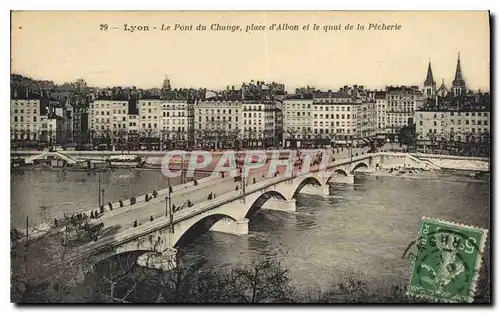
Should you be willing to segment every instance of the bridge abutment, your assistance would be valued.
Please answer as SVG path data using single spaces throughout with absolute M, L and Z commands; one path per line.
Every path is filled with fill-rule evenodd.
M 228 234 L 239 235 L 237 236 L 249 234 L 248 233 L 248 226 L 249 220 L 245 218 L 237 221 L 230 219 L 225 219 L 225 218 L 216 222 L 210 229 L 210 231 L 219 232 Z
M 169 248 L 160 254 L 156 252 L 147 252 L 138 257 L 137 262 L 139 266 L 150 268 L 159 269 L 164 271 L 171 270 L 177 267 L 177 250 L 174 248 Z
M 353 174 L 343 175 L 339 174 L 337 175 L 333 175 L 329 180 L 330 183 L 339 184 L 354 184 L 354 176 Z
M 296 210 L 296 199 L 287 200 L 275 199 L 271 198 L 264 204 L 263 208 L 270 210 L 274 210 L 288 212 L 295 212 Z
M 330 193 L 330 189 L 329 185 L 319 186 L 309 185 L 307 185 L 303 187 L 300 192 L 303 193 L 307 194 L 314 195 L 328 196 Z

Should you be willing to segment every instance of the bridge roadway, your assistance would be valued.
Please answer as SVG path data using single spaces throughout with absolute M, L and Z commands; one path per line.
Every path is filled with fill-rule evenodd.
M 137 221 L 138 226 L 145 223 L 150 223 L 150 216 L 154 219 L 167 215 L 167 202 L 164 196 L 159 196 L 147 202 L 142 202 L 138 205 L 121 208 L 117 208 L 112 211 L 106 211 L 99 219 L 92 220 L 92 224 L 98 224 L 102 222 L 104 225 L 102 232 L 105 237 L 107 232 L 114 233 L 120 229 L 127 229 L 133 226 L 134 221 Z M 230 192 L 236 191 L 237 185 L 241 194 L 241 182 L 235 182 L 233 177 L 226 173 L 225 177 L 212 180 L 205 184 L 190 188 L 186 190 L 181 190 L 171 193 L 172 206 L 178 208 L 184 205 L 183 211 L 188 209 L 186 202 L 188 200 L 194 205 L 208 200 L 208 196 L 211 192 L 215 193 L 216 198 Z M 250 171 L 249 175 L 246 180 L 248 186 L 253 184 L 253 178 L 257 182 L 263 181 L 267 176 L 269 165 L 255 171 Z M 285 172 L 282 168 L 280 172 Z M 179 213 L 177 211 L 174 216 Z
M 136 204 L 130 205 L 130 199 L 123 199 L 124 207 L 120 208 L 118 202 L 112 202 L 114 210 L 110 212 L 108 205 L 105 205 L 105 214 L 96 220 L 92 220 L 92 224 L 103 222 L 107 229 L 108 222 L 116 227 L 115 228 L 119 226 L 111 222 L 111 218 L 125 213 L 131 216 L 129 222 L 133 224 L 136 219 L 139 224 L 146 220 L 149 220 L 150 216 L 156 218 L 165 214 L 165 206 L 163 209 L 157 208 L 149 210 L 137 211 L 144 207 L 162 200 L 168 194 L 167 189 L 158 190 L 158 196 L 146 204 L 144 201 L 144 195 L 136 195 Z M 172 193 L 173 199 L 173 204 L 177 207 L 182 205 L 188 199 L 187 194 L 197 191 L 194 196 L 190 196 L 189 200 L 194 204 L 200 199 L 205 200 L 202 195 L 198 196 L 196 195 L 205 192 L 207 196 L 210 191 L 202 191 L 203 185 L 212 186 L 222 181 L 230 182 L 229 176 L 224 179 L 215 177 L 199 179 L 200 186 L 193 186 L 193 182 L 189 182 L 183 185 L 179 185 L 173 186 L 174 193 Z M 29 228 L 30 238 L 36 238 L 41 237 L 51 232 L 51 226 L 48 224 L 39 224 Z M 346 148 L 333 150 L 332 156 L 338 160 L 343 158 L 347 159 L 349 155 L 349 149 Z M 218 163 L 221 153 L 214 155 L 212 164 L 206 168 L 211 169 Z M 352 152 L 355 156 L 356 153 L 361 154 L 366 152 L 369 148 L 366 147 L 362 148 L 353 148 Z M 96 207 L 92 209 L 74 213 L 84 213 L 89 215 L 91 211 L 99 211 L 99 208 Z M 319 151 L 317 150 L 298 150 L 303 152 L 312 151 Z M 23 240 L 25 239 L 23 230 L 19 230 L 23 235 Z M 253 177 L 250 177 L 249 182 L 253 182 Z M 261 170 L 266 171 L 267 167 Z M 228 186 L 227 190 L 232 191 Z M 255 180 L 259 180 L 258 176 Z M 121 219 L 125 217 L 117 217 Z M 162 214 L 157 212 L 163 212 Z
M 147 203 L 143 201 L 132 206 L 128 206 L 121 208 L 114 206 L 114 211 L 109 211 L 108 206 L 105 206 L 106 211 L 99 219 L 92 220 L 92 224 L 104 223 L 103 234 L 107 229 L 111 228 L 115 231 L 122 227 L 126 228 L 131 227 L 136 219 L 139 225 L 149 221 L 152 215 L 154 219 L 166 215 L 167 210 L 165 198 L 167 194 L 165 189 L 159 192 L 158 197 L 151 200 Z M 235 182 L 233 177 L 226 173 L 226 178 L 216 178 L 196 187 L 191 187 L 174 191 L 171 195 L 172 206 L 178 208 L 185 204 L 188 199 L 193 205 L 206 200 L 210 192 L 214 192 L 217 197 L 229 192 L 235 191 L 236 185 L 241 190 L 241 182 Z M 247 179 L 247 185 L 253 184 L 253 178 L 258 182 L 263 180 L 262 175 L 268 176 L 270 162 L 265 164 L 262 168 L 251 170 Z M 336 158 L 347 158 L 348 154 L 348 148 L 333 155 Z M 357 149 L 353 149 L 353 153 L 358 153 L 365 152 L 368 148 L 361 148 Z M 285 167 L 277 167 L 283 174 Z M 187 204 L 184 209 L 187 208 Z
M 115 233 L 104 233 L 96 242 L 92 242 L 79 247 L 72 253 L 73 257 L 82 257 L 97 254 L 112 247 L 141 236 L 159 229 L 164 229 L 170 225 L 170 219 L 162 212 L 165 212 L 165 202 L 161 201 L 159 206 L 155 205 L 156 208 L 146 211 L 158 214 L 158 218 L 150 223 L 149 218 L 144 218 L 145 212 L 139 210 L 113 216 L 104 217 L 104 228 L 107 229 L 114 227 L 124 227 L 126 231 Z M 201 197 L 199 203 L 175 213 L 173 216 L 173 225 L 224 204 L 234 201 L 242 197 L 241 190 L 236 191 L 234 179 L 226 180 L 216 185 L 222 194 L 209 202 L 203 195 L 207 194 L 213 190 L 212 183 L 208 186 L 203 186 L 198 194 Z M 293 179 L 294 178 L 281 175 L 274 177 L 269 177 L 261 178 L 262 170 L 249 175 L 250 179 L 256 178 L 260 176 L 260 180 L 256 180 L 256 184 L 250 183 L 246 189 L 249 194 L 268 188 L 279 183 Z M 136 228 L 131 227 L 132 216 L 139 218 L 144 222 Z M 306 176 L 319 170 L 319 166 L 315 166 L 310 169 L 309 173 L 301 174 Z M 329 170 L 334 165 L 330 163 Z M 282 169 L 279 173 L 283 173 Z
M 291 200 L 306 178 L 314 177 L 321 188 L 328 184 L 330 175 L 322 178 L 315 173 L 320 169 L 316 166 L 310 168 L 309 173 L 300 174 L 295 178 L 282 175 L 284 171 L 280 170 L 281 175 L 275 177 L 261 176 L 267 172 L 266 167 L 251 173 L 247 180 L 246 194 L 247 204 L 237 200 L 242 198 L 242 191 L 234 188 L 240 183 L 234 182 L 234 178 L 228 177 L 200 186 L 196 189 L 186 193 L 172 194 L 172 202 L 177 206 L 182 205 L 189 198 L 194 205 L 190 207 L 186 207 L 173 215 L 173 222 L 176 233 L 169 231 L 170 217 L 165 215 L 166 209 L 166 203 L 164 198 L 155 198 L 144 207 L 138 207 L 134 210 L 114 210 L 106 213 L 100 218 L 92 222 L 97 223 L 104 222 L 104 227 L 97 241 L 82 245 L 73 250 L 71 254 L 75 257 L 93 256 L 98 263 L 98 258 L 105 258 L 117 253 L 129 251 L 144 250 L 160 252 L 173 247 L 184 233 L 189 230 L 192 225 L 205 217 L 215 214 L 227 215 L 239 224 L 240 222 L 248 224 L 248 219 L 244 218 L 262 192 L 274 191 L 277 195 L 268 194 L 268 196 L 281 196 L 282 200 Z M 353 171 L 359 166 L 374 167 L 378 164 L 387 167 L 407 165 L 412 167 L 433 168 L 434 166 L 427 161 L 422 161 L 408 154 L 402 153 L 383 153 L 365 154 L 354 157 L 351 161 L 347 158 L 330 162 L 328 168 L 334 165 L 338 176 L 340 171 L 347 175 Z M 211 201 L 207 201 L 208 194 L 213 191 L 215 183 L 217 184 L 217 197 Z M 240 227 L 236 225 L 235 234 L 241 234 Z M 136 219 L 139 223 L 138 227 L 134 228 L 133 223 Z M 150 216 L 156 217 L 153 221 L 149 220 Z

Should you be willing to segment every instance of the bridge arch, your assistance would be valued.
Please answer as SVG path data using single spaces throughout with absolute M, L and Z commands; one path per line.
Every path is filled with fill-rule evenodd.
M 176 238 L 172 243 L 172 247 L 176 248 L 187 245 L 191 242 L 201 234 L 209 231 L 212 226 L 220 220 L 227 219 L 232 221 L 236 221 L 236 218 L 228 214 L 217 212 L 213 213 L 203 217 L 194 222 L 190 225 L 182 227 L 185 229 L 178 229 L 174 230 L 180 235 L 174 237 Z
M 368 168 L 368 165 L 364 162 L 360 162 L 356 164 L 352 170 L 352 174 L 353 173 L 358 169 L 363 168 Z
M 122 271 L 126 269 L 130 270 L 134 266 L 137 264 L 137 258 L 145 253 L 156 252 L 151 250 L 145 249 L 135 249 L 131 248 L 129 249 L 121 250 L 111 254 L 105 255 L 93 261 L 95 270 L 98 273 L 104 270 L 104 273 L 108 273 L 111 271 Z
M 333 172 L 336 173 L 337 175 L 348 176 L 348 174 L 344 169 L 338 168 L 340 169 L 337 169 Z
M 307 177 L 302 180 L 295 189 L 292 198 L 294 198 L 296 197 L 299 192 L 300 194 L 301 189 L 307 185 L 321 186 L 321 182 L 315 177 L 312 176 L 308 177 Z
M 253 202 L 248 208 L 248 210 L 245 214 L 245 218 L 249 218 L 254 215 L 257 211 L 261 209 L 264 204 L 270 199 L 273 198 L 281 200 L 287 200 L 285 196 L 280 192 L 275 190 L 270 190 L 263 193 L 256 199 Z

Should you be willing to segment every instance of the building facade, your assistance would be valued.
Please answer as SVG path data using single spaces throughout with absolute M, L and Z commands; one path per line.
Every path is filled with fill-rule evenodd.
M 276 105 L 274 101 L 268 100 L 243 100 L 241 104 L 242 106 L 242 124 L 239 128 L 243 130 L 242 137 L 244 146 L 253 148 L 258 147 L 263 148 L 275 145 L 275 111 Z
M 283 143 L 285 148 L 291 148 L 300 147 L 302 141 L 306 139 L 311 139 L 313 126 L 313 95 L 295 95 L 283 100 L 282 112 L 283 118 Z
M 395 87 L 391 86 L 386 88 L 386 127 L 389 135 L 393 140 L 397 140 L 397 135 L 402 127 L 410 125 L 414 123 L 414 117 L 415 111 L 423 106 L 423 93 L 415 86 L 408 87 L 406 86 L 401 86 Z
M 117 136 L 121 133 L 128 133 L 128 114 L 129 100 L 121 99 L 113 99 L 110 97 L 102 97 L 97 99 L 96 99 L 90 104 L 89 115 L 89 129 L 93 135 L 93 137 L 104 137 Z
M 438 152 L 462 153 L 466 153 L 485 155 L 489 154 L 491 115 L 490 93 L 471 93 L 464 95 L 454 96 L 451 92 L 447 97 L 434 99 L 427 102 L 422 109 L 416 111 L 415 115 L 416 127 L 417 146 L 420 150 L 425 149 L 439 150 Z
M 11 119 L 10 124 L 11 140 L 15 142 L 37 141 L 47 144 L 63 143 L 64 135 L 64 123 L 63 110 L 60 106 L 59 101 L 43 96 L 26 93 L 22 95 L 15 94 L 11 97 L 10 106 L 10 113 Z
M 388 131 L 387 126 L 387 106 L 386 91 L 376 91 L 374 95 L 374 99 L 376 104 L 376 116 L 377 122 L 376 132 L 379 137 L 383 138 L 387 135 Z
M 242 140 L 242 128 L 240 127 L 242 120 L 242 102 L 237 98 L 233 99 L 219 98 L 213 98 L 200 100 L 193 104 L 194 114 L 194 142 L 196 147 L 220 148 L 225 145 L 236 146 L 238 142 Z

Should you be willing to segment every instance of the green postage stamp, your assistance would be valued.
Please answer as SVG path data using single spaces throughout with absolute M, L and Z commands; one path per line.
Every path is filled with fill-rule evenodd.
M 419 231 L 410 283 L 407 291 L 409 295 L 447 302 L 472 302 L 474 295 L 479 272 L 482 264 L 482 254 L 484 250 L 488 231 L 484 229 L 431 218 L 423 217 L 421 221 Z

